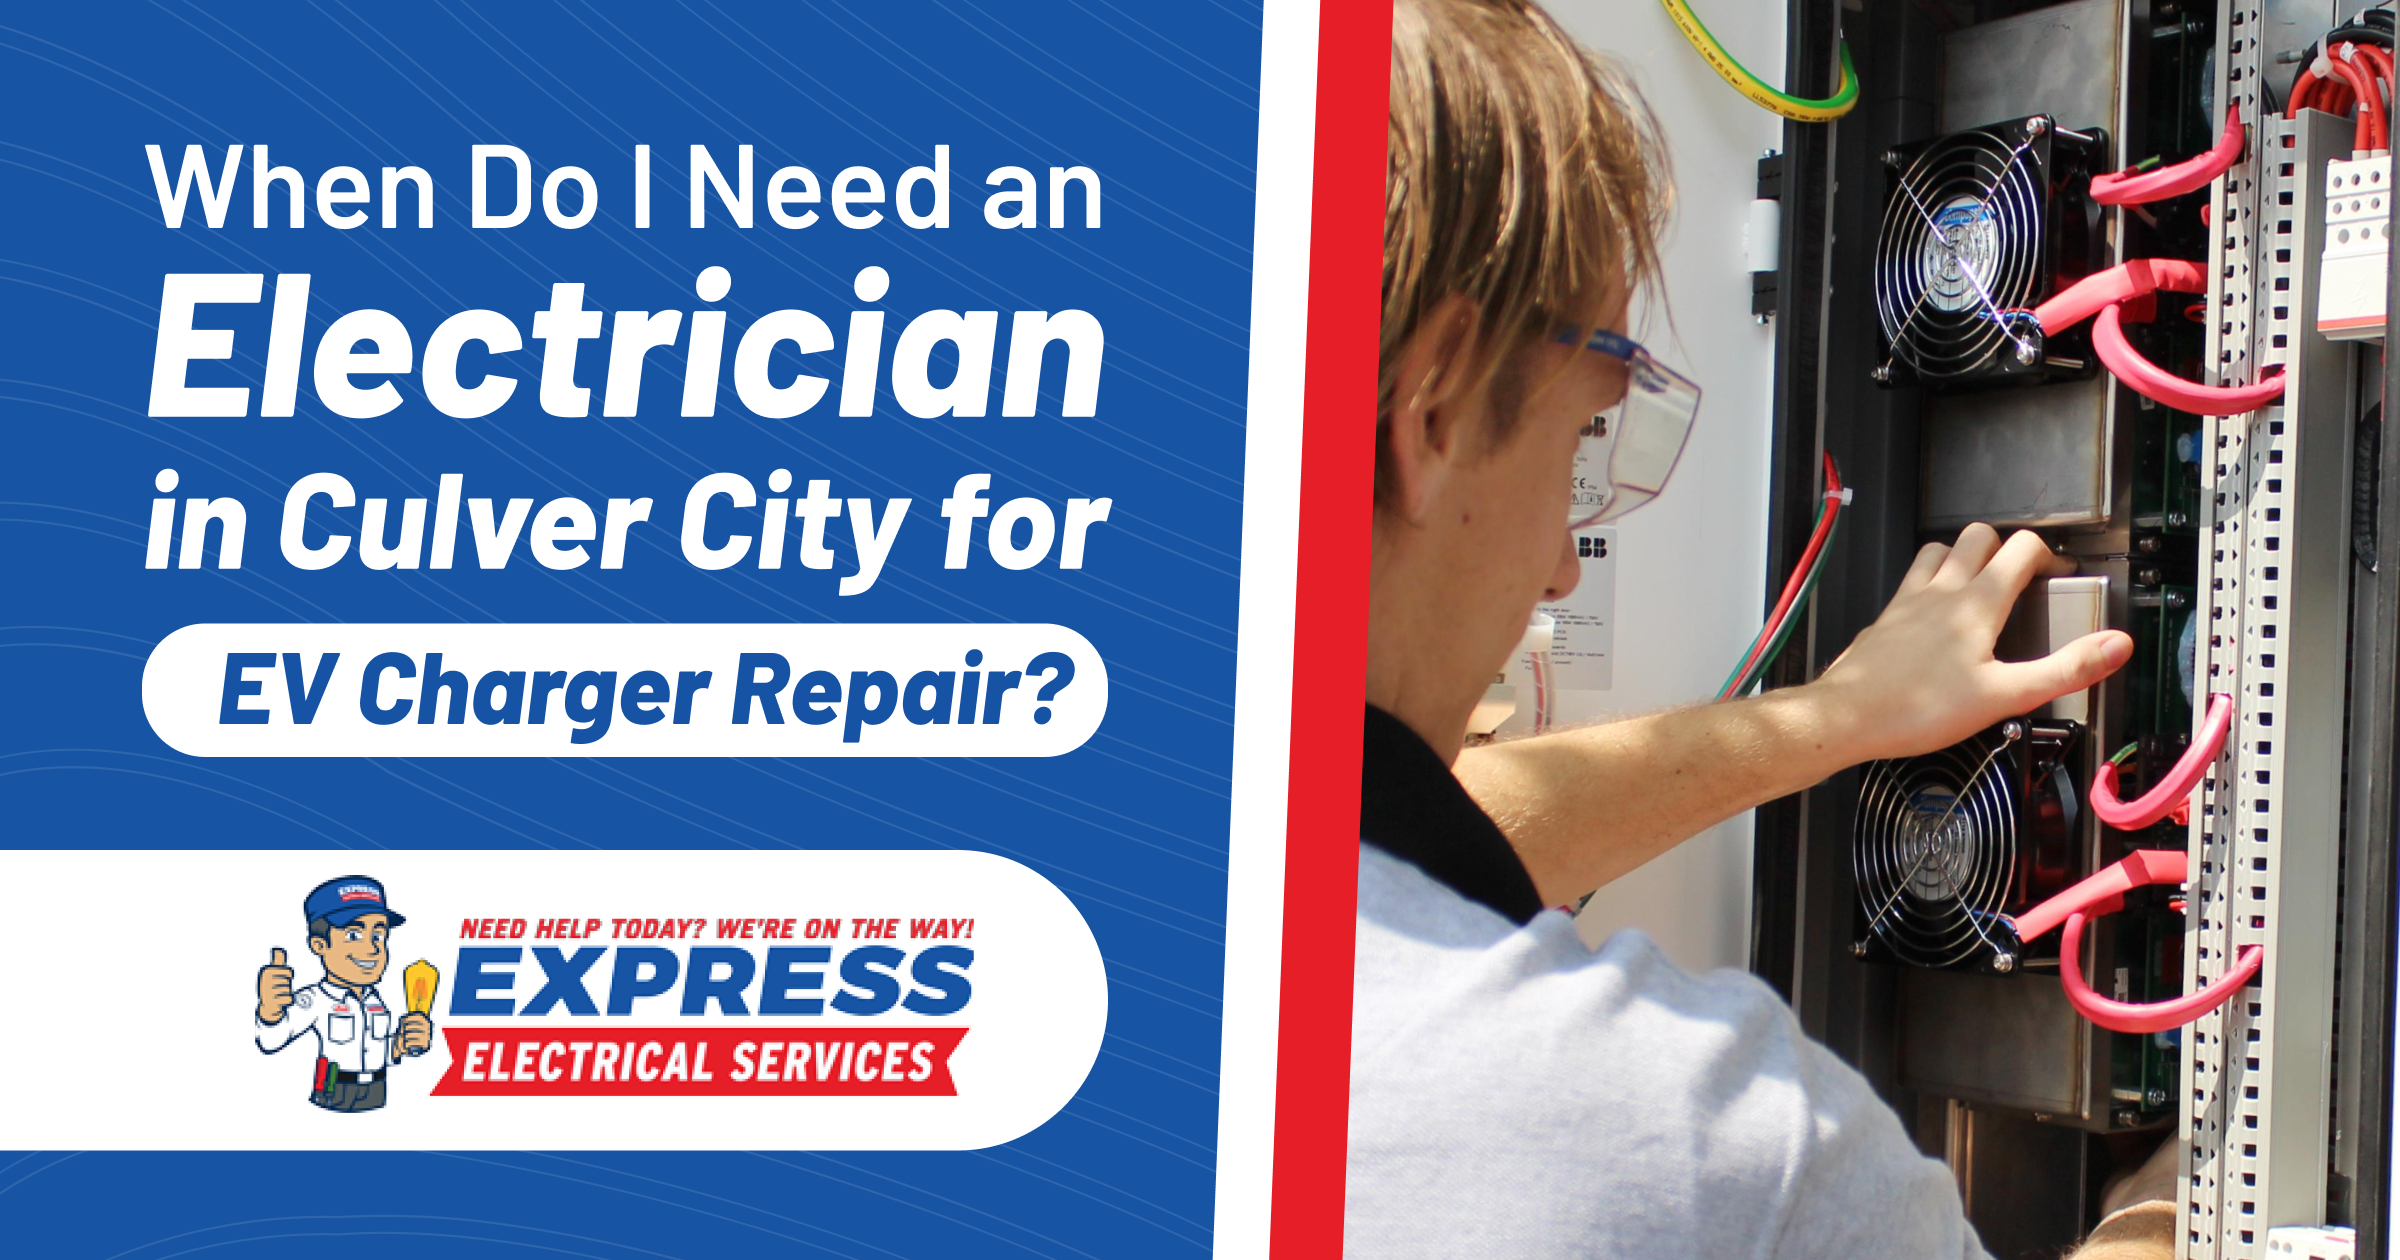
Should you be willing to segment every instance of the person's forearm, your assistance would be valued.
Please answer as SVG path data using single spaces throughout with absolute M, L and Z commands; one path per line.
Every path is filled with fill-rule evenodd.
M 1767 801 L 1804 789 L 1859 760 L 1858 743 L 1839 706 L 1820 688 L 1802 686 L 1739 702 L 1690 707 L 1465 750 L 1455 764 L 1456 775 L 1516 847 L 1546 904 L 1570 903 L 1716 823 Z

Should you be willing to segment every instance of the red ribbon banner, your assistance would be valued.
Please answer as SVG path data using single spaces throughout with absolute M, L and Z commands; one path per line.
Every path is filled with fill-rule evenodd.
M 445 1027 L 450 1063 L 433 1094 L 458 1096 L 956 1096 L 948 1060 L 968 1029 L 879 1027 L 830 1030 L 816 1028 L 724 1027 L 617 1028 L 552 1026 L 547 1028 Z

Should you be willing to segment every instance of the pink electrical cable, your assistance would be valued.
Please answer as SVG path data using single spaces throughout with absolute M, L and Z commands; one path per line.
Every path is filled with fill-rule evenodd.
M 2137 259 L 2083 279 L 2035 309 L 2033 315 L 2047 336 L 2094 315 L 2093 345 L 2103 364 L 2126 385 L 2149 399 L 2180 410 L 2203 415 L 2232 415 L 2252 411 L 2281 397 L 2285 386 L 2279 371 L 2246 386 L 2209 386 L 2179 378 L 2155 366 L 2128 343 L 2122 329 L 2121 304 L 2160 291 L 2198 293 L 2206 291 L 2206 279 L 2198 264 L 2172 259 Z
M 2360 65 L 2355 44 L 2346 43 L 2327 53 L 2325 61 L 2349 85 L 2356 104 L 2356 132 L 2354 138 L 2354 151 L 2362 155 L 2387 147 L 2388 141 L 2384 134 L 2383 107 L 2376 73 L 2371 58 L 2366 65 Z
M 2021 941 L 2032 941 L 2061 925 L 2069 915 L 2121 904 L 2123 895 L 2135 888 L 2157 884 L 2179 884 L 2185 880 L 2188 868 L 2187 855 L 2177 850 L 2136 850 L 2126 858 L 2111 864 L 2013 920 L 2013 926 Z
M 2263 948 L 2252 944 L 2238 952 L 2234 966 L 2215 981 L 2191 993 L 2156 1003 L 2130 1003 L 2102 997 L 2083 979 L 2080 954 L 2082 934 L 2090 915 L 2110 913 L 2122 908 L 2124 894 L 2140 886 L 2181 884 L 2188 876 L 2188 855 L 2177 850 L 2139 850 L 2047 900 L 2013 922 L 2021 943 L 2033 940 L 2054 928 L 2064 927 L 2060 948 L 2061 983 L 2071 1006 L 2097 1026 L 2128 1033 L 2149 1033 L 2182 1026 L 2224 1004 L 2254 978 L 2263 962 Z
M 2201 415 L 2236 415 L 2253 411 L 2280 398 L 2285 388 L 2280 372 L 2247 386 L 2208 386 L 2185 380 L 2157 367 L 2136 351 L 2124 337 L 2119 306 L 2113 305 L 2103 309 L 2094 320 L 2092 344 L 2103 365 L 2125 385 L 2145 397 L 2178 410 Z
M 2170 292 L 2205 293 L 2207 280 L 2201 264 L 2175 259 L 2135 259 L 2084 278 L 2034 309 L 2033 315 L 2046 335 L 2054 335 L 2117 303 L 2141 298 L 2162 289 Z
M 2118 775 L 2116 763 L 2104 761 L 2092 784 L 2088 799 L 2095 814 L 2110 827 L 2129 831 L 2147 828 L 2166 816 L 2189 797 L 2219 753 L 2230 729 L 2233 707 L 2230 695 L 2211 694 L 2200 735 L 2152 789 L 2133 802 L 2123 802 L 2117 797 Z
M 2121 172 L 2096 176 L 2090 180 L 2090 198 L 2103 205 L 2141 204 L 2179 196 L 2205 186 L 2238 161 L 2244 148 L 2245 136 L 2237 107 L 2228 108 L 2225 127 L 2215 145 L 2209 150 L 2183 162 L 2152 171 L 2135 173 Z
M 2122 1033 L 2147 1034 L 2182 1027 L 2222 1005 L 2253 980 L 2263 963 L 2263 947 L 2256 945 L 2244 946 L 2237 955 L 2235 965 L 2217 980 L 2191 993 L 2156 1003 L 2129 1003 L 2101 996 L 2083 979 L 2079 944 L 2087 921 L 2081 912 L 2068 915 L 2060 945 L 2060 979 L 2070 1005 L 2094 1025 Z

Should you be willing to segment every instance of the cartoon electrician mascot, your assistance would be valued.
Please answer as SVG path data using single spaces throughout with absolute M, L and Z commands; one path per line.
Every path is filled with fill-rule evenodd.
M 304 904 L 309 947 L 324 964 L 324 980 L 295 990 L 284 949 L 273 949 L 270 962 L 258 971 L 255 1040 L 262 1053 L 274 1054 L 311 1033 L 318 1047 L 310 1101 L 323 1109 L 340 1112 L 372 1111 L 386 1104 L 386 1074 L 401 1057 L 426 1051 L 433 1041 L 433 1023 L 425 1013 L 395 1011 L 375 988 L 390 960 L 389 934 L 406 920 L 387 906 L 383 886 L 371 877 L 353 876 L 329 880 L 309 893 Z

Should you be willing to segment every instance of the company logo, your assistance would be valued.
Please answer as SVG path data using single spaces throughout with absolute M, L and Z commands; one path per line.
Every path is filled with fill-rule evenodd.
M 917 1024 L 962 1015 L 973 1000 L 974 918 L 493 917 L 464 919 L 444 1032 L 450 1067 L 432 1089 L 434 1096 L 615 1096 L 698 1095 L 955 1096 L 949 1059 L 969 1030 L 959 1022 Z
M 307 948 L 323 967 L 323 979 L 295 989 L 296 973 L 284 948 L 276 947 L 257 974 L 254 1041 L 261 1053 L 275 1055 L 305 1041 L 316 1051 L 308 1098 L 312 1104 L 329 1111 L 350 1113 L 380 1110 L 386 1103 L 389 1074 L 405 1059 L 432 1049 L 434 1028 L 429 1014 L 439 973 L 422 959 L 405 969 L 409 1011 L 395 1019 L 375 988 L 389 966 L 392 935 L 406 918 L 386 909 L 379 885 L 360 875 L 325 881 L 306 896 L 301 913 L 308 930 Z M 350 908 L 361 901 L 376 909 Z

